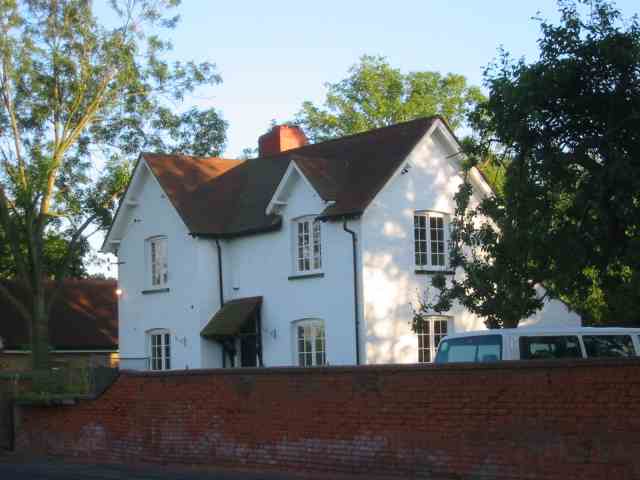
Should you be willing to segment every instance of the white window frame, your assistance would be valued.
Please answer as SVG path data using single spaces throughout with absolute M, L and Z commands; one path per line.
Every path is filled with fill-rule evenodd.
M 169 329 L 153 329 L 146 332 L 147 334 L 147 347 L 149 362 L 149 370 L 154 371 L 162 371 L 171 369 L 172 360 L 171 359 L 173 347 L 171 339 L 173 338 Z
M 320 319 L 304 319 L 293 322 L 292 336 L 293 340 L 293 364 L 300 367 L 305 367 L 322 366 L 327 365 L 327 334 L 324 321 Z M 321 349 L 318 348 L 318 339 L 321 338 Z M 320 331 L 321 336 L 317 335 Z M 300 336 L 301 332 L 303 336 Z
M 442 212 L 428 210 L 414 211 L 414 223 L 413 227 L 414 231 L 414 262 L 416 270 L 423 270 L 444 271 L 450 269 L 450 215 L 446 213 Z M 442 219 L 442 240 L 443 252 L 433 252 L 433 248 L 440 240 L 432 240 L 432 236 L 431 219 Z M 434 264 L 432 256 L 434 253 L 444 255 L 444 261 L 442 265 L 438 264 Z M 418 217 L 424 219 L 424 230 L 418 228 Z M 426 248 L 423 252 L 419 247 L 422 242 Z M 422 256 L 426 256 L 426 262 L 420 262 Z
M 306 215 L 292 220 L 292 261 L 294 274 L 301 275 L 305 275 L 319 273 L 323 272 L 323 264 L 322 223 L 315 215 Z M 306 234 L 306 243 L 301 244 L 304 240 Z
M 145 244 L 146 272 L 146 281 L 149 288 L 154 289 L 160 289 L 164 288 L 169 284 L 168 249 L 168 238 L 164 235 L 157 235 L 146 239 Z
M 437 352 L 438 345 L 446 335 L 452 333 L 452 321 L 451 317 L 439 315 L 425 315 L 423 318 L 423 330 L 416 332 L 418 339 L 418 363 L 433 363 Z M 441 330 L 443 322 L 445 326 L 445 331 Z

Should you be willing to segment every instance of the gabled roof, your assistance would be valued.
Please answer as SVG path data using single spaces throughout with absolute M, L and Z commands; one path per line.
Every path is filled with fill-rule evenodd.
M 278 215 L 266 213 L 267 207 L 292 160 L 324 201 L 332 201 L 323 214 L 327 218 L 360 215 L 416 145 L 437 121 L 447 124 L 439 117 L 427 117 L 329 141 L 307 145 L 275 155 L 261 157 L 244 161 L 142 153 L 142 156 L 192 234 L 219 237 L 233 237 L 280 228 L 281 219 Z
M 115 280 L 78 279 L 65 281 L 58 299 L 53 304 L 50 319 L 50 343 L 56 350 L 105 350 L 112 351 L 118 349 L 118 310 Z M 0 296 L 0 310 L 2 317 L 0 324 L 0 335 L 3 339 L 4 348 L 8 350 L 29 348 L 29 330 L 26 322 L 4 296 Z M 26 299 L 26 292 L 13 282 L 6 281 L 2 283 L 15 295 L 22 299 Z

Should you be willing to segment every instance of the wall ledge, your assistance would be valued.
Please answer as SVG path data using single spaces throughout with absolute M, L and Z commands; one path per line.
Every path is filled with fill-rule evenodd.
M 341 373 L 348 374 L 357 373 L 368 374 L 395 372 L 409 372 L 431 374 L 445 374 L 454 371 L 467 372 L 489 370 L 534 370 L 591 368 L 621 366 L 640 366 L 640 357 L 638 358 L 616 359 L 551 360 L 530 360 L 502 361 L 482 364 L 464 363 L 443 365 L 423 364 L 403 364 L 381 365 L 304 367 L 255 367 L 204 369 L 175 370 L 154 372 L 148 371 L 120 370 L 121 376 L 140 377 L 178 377 L 220 375 L 243 376 L 284 374 L 291 375 L 321 375 Z

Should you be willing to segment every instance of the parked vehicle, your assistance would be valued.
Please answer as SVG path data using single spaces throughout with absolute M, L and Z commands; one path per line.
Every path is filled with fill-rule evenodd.
M 616 358 L 640 356 L 640 328 L 610 328 L 580 327 L 564 329 L 545 329 L 523 328 L 480 331 L 449 335 L 440 342 L 435 360 L 436 364 L 464 362 L 491 362 L 503 360 L 525 360 L 570 358 Z

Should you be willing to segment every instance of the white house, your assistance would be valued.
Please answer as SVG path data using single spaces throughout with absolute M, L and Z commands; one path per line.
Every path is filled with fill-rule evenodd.
M 120 359 L 123 368 L 175 369 L 262 365 L 266 366 L 339 364 L 402 363 L 430 361 L 443 334 L 484 328 L 482 320 L 459 307 L 444 315 L 428 316 L 424 333 L 413 333 L 410 324 L 418 298 L 436 270 L 462 276 L 447 269 L 449 222 L 454 209 L 453 196 L 461 182 L 459 145 L 444 121 L 438 117 L 429 117 L 317 144 L 309 144 L 298 127 L 278 126 L 260 138 L 260 157 L 244 161 L 142 153 L 103 248 L 119 256 Z M 551 300 L 536 317 L 525 321 L 579 326 L 581 320 L 562 303 Z M 492 192 L 477 170 L 473 172 L 475 201 Z

